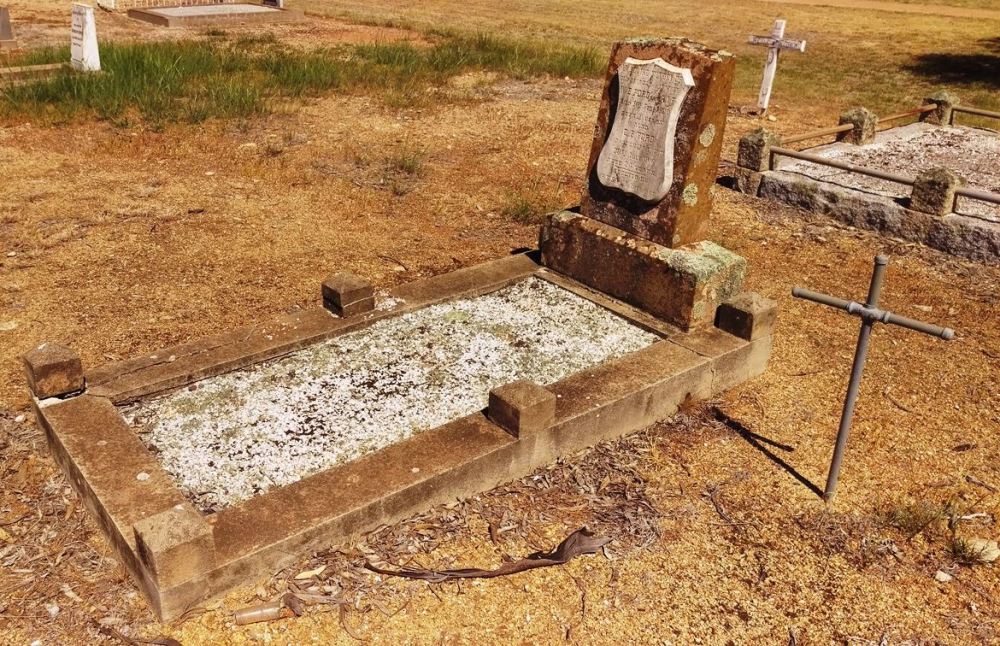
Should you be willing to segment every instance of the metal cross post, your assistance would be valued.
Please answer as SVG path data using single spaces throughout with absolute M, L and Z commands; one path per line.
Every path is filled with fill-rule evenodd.
M 862 304 L 857 302 L 844 300 L 798 287 L 793 288 L 791 295 L 843 310 L 862 319 L 856 350 L 832 460 L 823 496 L 825 501 L 830 502 L 835 495 L 841 465 L 848 438 L 868 350 L 872 328 L 876 322 L 892 324 L 948 340 L 954 339 L 953 329 L 940 327 L 897 315 L 877 307 L 886 267 L 889 260 L 888 256 L 878 255 L 875 259 L 873 272 L 866 303 Z
M 800 52 L 805 52 L 806 40 L 784 39 L 786 20 L 779 19 L 775 21 L 770 37 L 750 35 L 748 43 L 755 45 L 760 45 L 768 47 L 768 55 L 765 67 L 758 101 L 759 113 L 763 115 L 767 111 L 778 62 L 779 52 L 783 49 L 794 50 Z

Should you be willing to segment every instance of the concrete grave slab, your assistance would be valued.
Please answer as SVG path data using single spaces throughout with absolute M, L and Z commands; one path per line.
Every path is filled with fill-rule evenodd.
M 244 23 L 289 22 L 302 20 L 301 13 L 271 6 L 245 3 L 217 4 L 149 7 L 129 9 L 127 15 L 131 18 L 169 28 L 196 27 Z
M 770 352 L 773 318 L 758 298 L 746 297 L 731 301 L 734 308 L 754 313 L 752 333 L 737 329 L 750 340 L 709 325 L 686 333 L 626 303 L 602 294 L 538 264 L 535 255 L 518 255 L 392 289 L 375 310 L 342 319 L 320 306 L 272 321 L 88 371 L 85 393 L 65 399 L 36 400 L 36 412 L 55 457 L 162 620 L 176 618 L 199 603 L 363 531 L 456 498 L 465 497 L 525 474 L 557 457 L 643 427 L 674 413 L 684 400 L 706 398 L 762 371 Z M 389 334 L 403 344 L 410 329 L 414 353 L 435 324 L 443 335 L 467 336 L 466 355 L 484 364 L 503 363 L 507 350 L 475 339 L 505 337 L 510 349 L 523 350 L 521 369 L 498 371 L 467 389 L 461 404 L 353 453 L 317 465 L 249 496 L 234 496 L 221 506 L 205 506 L 140 427 L 131 423 L 152 410 L 170 424 L 190 424 L 173 435 L 195 433 L 211 424 L 197 407 L 163 407 L 243 375 L 261 377 L 265 386 L 241 389 L 243 397 L 278 387 L 287 376 L 296 393 L 335 374 L 337 363 L 363 360 L 351 335 Z M 487 367 L 453 375 L 459 382 L 489 374 Z M 257 446 L 261 438 L 232 436 L 234 446 Z M 330 428 L 338 424 L 335 413 L 319 426 Z M 556 321 L 568 318 L 579 324 L 572 330 Z M 317 353 L 336 358 L 329 364 L 316 360 Z M 406 402 L 401 412 L 420 408 L 416 402 Z M 491 327 L 485 335 L 468 330 Z M 310 427 L 302 417 L 295 429 Z M 524 378 L 543 383 L 511 383 Z M 342 429 L 363 428 L 350 421 Z M 391 361 L 369 358 L 384 367 Z M 362 378 L 360 367 L 348 372 Z M 457 365 L 445 356 L 443 365 Z

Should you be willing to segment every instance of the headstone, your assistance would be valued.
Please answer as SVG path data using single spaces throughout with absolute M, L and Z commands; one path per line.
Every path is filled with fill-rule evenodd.
M 746 260 L 705 239 L 736 60 L 729 53 L 712 50 L 682 38 L 655 40 L 635 40 L 616 43 L 612 51 L 588 167 L 587 181 L 580 210 L 550 214 L 540 233 L 539 244 L 543 265 L 594 289 L 631 304 L 683 330 L 712 323 L 718 305 L 739 293 L 746 268 Z
M 74 70 L 92 72 L 101 71 L 100 60 L 97 38 L 94 10 L 92 6 L 74 3 L 72 9 L 71 38 L 71 64 Z
M 652 40 L 633 40 L 616 43 L 611 55 L 588 167 L 588 180 L 581 206 L 582 214 L 670 248 L 703 240 L 711 207 L 711 191 L 716 176 L 735 64 L 732 54 L 712 50 L 683 38 Z
M 9 9 L 5 7 L 0 7 L 0 50 L 17 48 L 17 43 L 15 39 L 11 22 Z
M 758 102 L 758 107 L 761 114 L 765 113 L 768 107 L 778 62 L 779 54 L 782 49 L 805 52 L 806 40 L 784 39 L 784 33 L 786 25 L 786 20 L 779 19 L 774 22 L 771 36 L 760 36 L 750 35 L 748 43 L 755 45 L 760 45 L 769 48 L 761 85 Z

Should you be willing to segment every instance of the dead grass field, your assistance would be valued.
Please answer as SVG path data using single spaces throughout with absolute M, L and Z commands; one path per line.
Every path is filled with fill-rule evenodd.
M 523 223 L 523 202 L 563 207 L 577 202 L 597 108 L 598 80 L 509 80 L 487 73 L 456 77 L 427 108 L 399 110 L 372 96 L 328 96 L 290 102 L 275 114 L 251 121 L 122 128 L 94 120 L 47 128 L 19 119 L 0 125 L 0 376 L 0 643 L 129 643 L 113 633 L 172 637 L 186 644 L 417 643 L 991 644 L 1000 640 L 1000 565 L 963 566 L 952 550 L 954 536 L 1000 539 L 1000 391 L 1000 269 L 967 262 L 722 190 L 713 213 L 712 238 L 750 260 L 749 287 L 779 301 L 781 313 L 774 355 L 767 374 L 727 394 L 716 406 L 737 423 L 700 409 L 461 504 L 439 508 L 239 591 L 180 625 L 158 626 L 53 462 L 30 415 L 17 355 L 43 339 L 69 343 L 92 366 L 271 317 L 318 300 L 320 279 L 334 269 L 351 269 L 384 287 L 480 262 L 535 243 L 536 226 Z M 830 123 L 841 109 L 861 98 L 879 98 L 893 108 L 915 103 L 933 83 L 908 70 L 921 55 L 983 56 L 1000 23 L 781 6 L 792 33 L 810 39 L 810 53 L 782 61 L 774 126 L 788 132 Z M 675 2 L 670 7 L 633 2 L 407 3 L 299 2 L 310 10 L 363 13 L 371 20 L 605 43 L 623 34 L 680 32 L 745 54 L 745 34 L 765 31 L 780 8 L 769 3 Z M 893 255 L 882 303 L 895 312 L 955 327 L 959 338 L 949 344 L 896 329 L 877 329 L 839 498 L 826 510 L 811 488 L 823 484 L 857 329 L 856 320 L 788 296 L 793 284 L 854 298 L 864 295 L 872 256 L 882 249 Z M 440 567 L 488 566 L 551 546 L 584 522 L 616 538 L 608 552 L 511 578 L 439 586 L 383 579 L 360 569 L 367 558 Z M 319 582 L 350 605 L 318 605 L 296 620 L 234 627 L 231 611 L 281 592 L 289 575 L 327 563 Z M 313 18 L 273 30 L 296 47 L 392 38 L 421 41 L 423 33 Z M 164 33 L 101 13 L 99 32 L 117 38 L 160 38 Z M 69 2 L 13 2 L 14 14 L 56 23 Z M 752 101 L 761 53 L 741 63 L 737 103 Z M 981 78 L 953 85 L 959 93 L 996 99 L 997 89 Z M 758 121 L 734 113 L 727 127 L 727 150 Z M 934 581 L 938 569 L 955 576 L 948 584 Z

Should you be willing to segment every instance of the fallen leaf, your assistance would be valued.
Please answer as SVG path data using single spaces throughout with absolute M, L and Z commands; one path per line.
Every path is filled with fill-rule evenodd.
M 326 565 L 323 565 L 314 569 L 301 572 L 294 577 L 295 580 L 303 580 L 312 578 L 318 576 L 324 572 L 326 568 Z
M 996 540 L 990 540 L 979 538 L 971 538 L 966 541 L 967 546 L 970 550 L 980 562 L 987 563 L 994 561 L 1000 556 L 1000 549 Z

